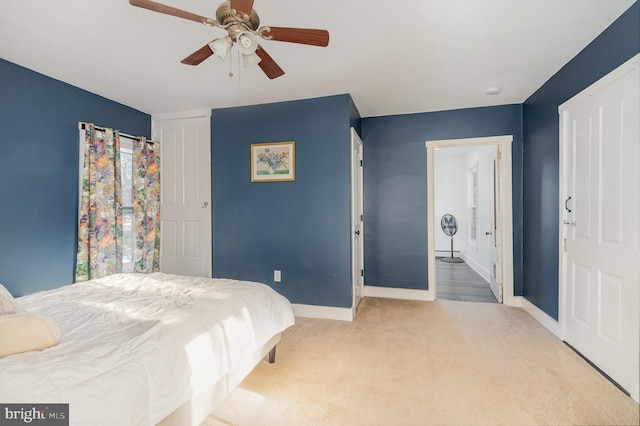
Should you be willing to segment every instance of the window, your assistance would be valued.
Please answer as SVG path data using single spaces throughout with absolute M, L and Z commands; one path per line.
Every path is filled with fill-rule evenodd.
M 122 136 L 120 138 L 121 147 L 120 151 L 122 172 L 121 177 L 122 201 L 123 235 L 123 258 L 122 260 L 123 272 L 134 272 L 134 220 L 133 197 L 133 140 Z
M 477 242 L 477 223 L 478 219 L 477 215 L 478 211 L 477 207 L 478 199 L 478 176 L 477 165 L 470 169 L 469 176 L 469 206 L 470 210 L 469 221 L 469 238 L 471 242 Z

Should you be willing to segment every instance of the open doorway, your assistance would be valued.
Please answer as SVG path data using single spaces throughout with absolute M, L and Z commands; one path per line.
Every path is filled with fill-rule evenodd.
M 437 256 L 451 256 L 451 253 L 442 253 L 443 239 L 451 238 L 443 233 L 440 224 L 444 211 L 436 210 L 447 207 L 438 207 L 436 200 L 437 153 L 446 149 L 458 148 L 464 159 L 465 170 L 458 170 L 458 178 L 462 178 L 462 184 L 457 185 L 464 188 L 463 207 L 459 207 L 462 221 L 458 220 L 460 236 L 454 237 L 453 256 L 463 257 L 465 262 L 484 265 L 476 268 L 492 283 L 496 300 L 514 306 L 513 285 L 513 251 L 511 149 L 512 136 L 497 136 L 493 137 L 432 141 L 426 143 L 427 150 L 428 194 L 428 298 L 435 300 L 437 296 Z M 473 185 L 473 179 L 479 179 L 481 173 L 485 175 L 488 182 L 480 194 L 481 187 L 477 186 L 474 203 Z M 479 212 L 480 204 L 493 205 L 488 214 Z M 491 185 L 494 191 L 488 191 Z M 447 247 L 450 251 L 450 239 Z
M 496 164 L 498 149 L 496 145 L 480 145 L 476 146 L 439 147 L 434 150 L 434 219 L 435 236 L 437 294 L 436 298 L 460 301 L 496 303 L 501 301 L 500 281 L 497 277 L 498 265 L 496 253 L 497 244 L 496 229 L 499 213 L 495 195 L 497 189 L 495 175 L 498 171 Z

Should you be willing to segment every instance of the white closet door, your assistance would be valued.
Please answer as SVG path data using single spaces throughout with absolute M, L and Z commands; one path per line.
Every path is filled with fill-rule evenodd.
M 154 138 L 161 142 L 161 186 L 162 190 L 161 211 L 161 251 L 160 268 L 162 272 L 196 276 L 212 276 L 211 263 L 211 185 L 210 140 L 210 120 L 207 116 L 157 119 L 154 115 L 153 126 Z
M 639 393 L 640 277 L 640 145 L 638 97 L 638 56 L 560 107 L 562 115 L 563 195 L 562 205 L 563 231 L 563 323 L 565 340 L 629 392 L 637 402 Z
M 352 151 L 351 166 L 351 197 L 352 243 L 352 282 L 353 302 L 352 307 L 354 316 L 357 308 L 364 294 L 364 215 L 363 192 L 363 144 L 355 129 L 351 128 L 351 147 Z

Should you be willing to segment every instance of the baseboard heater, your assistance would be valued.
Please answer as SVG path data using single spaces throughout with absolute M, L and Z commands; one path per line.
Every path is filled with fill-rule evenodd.
M 435 252 L 436 256 L 445 255 L 451 255 L 451 250 L 438 250 L 438 248 Z M 460 253 L 462 252 L 458 250 L 454 250 L 453 253 L 461 254 Z

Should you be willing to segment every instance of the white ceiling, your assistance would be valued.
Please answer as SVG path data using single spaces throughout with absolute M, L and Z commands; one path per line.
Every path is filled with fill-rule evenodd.
M 363 117 L 420 112 L 515 103 L 521 103 L 628 8 L 635 0 L 406 0 L 402 1 L 378 0 L 256 0 L 254 6 L 264 25 L 328 29 L 331 39 L 326 48 L 263 40 L 262 45 L 285 71 L 286 75 L 270 81 L 258 67 L 239 69 L 237 55 L 224 63 L 214 56 L 194 68 L 179 61 L 213 39 L 223 35 L 225 31 L 128 5 L 128 0 L 0 0 L 0 57 L 7 60 L 151 114 L 256 104 L 350 93 Z M 220 0 L 162 0 L 168 5 L 213 18 Z M 503 92 L 495 96 L 487 96 L 484 91 L 491 86 L 500 86 Z M 235 77 L 228 76 L 231 61 Z

